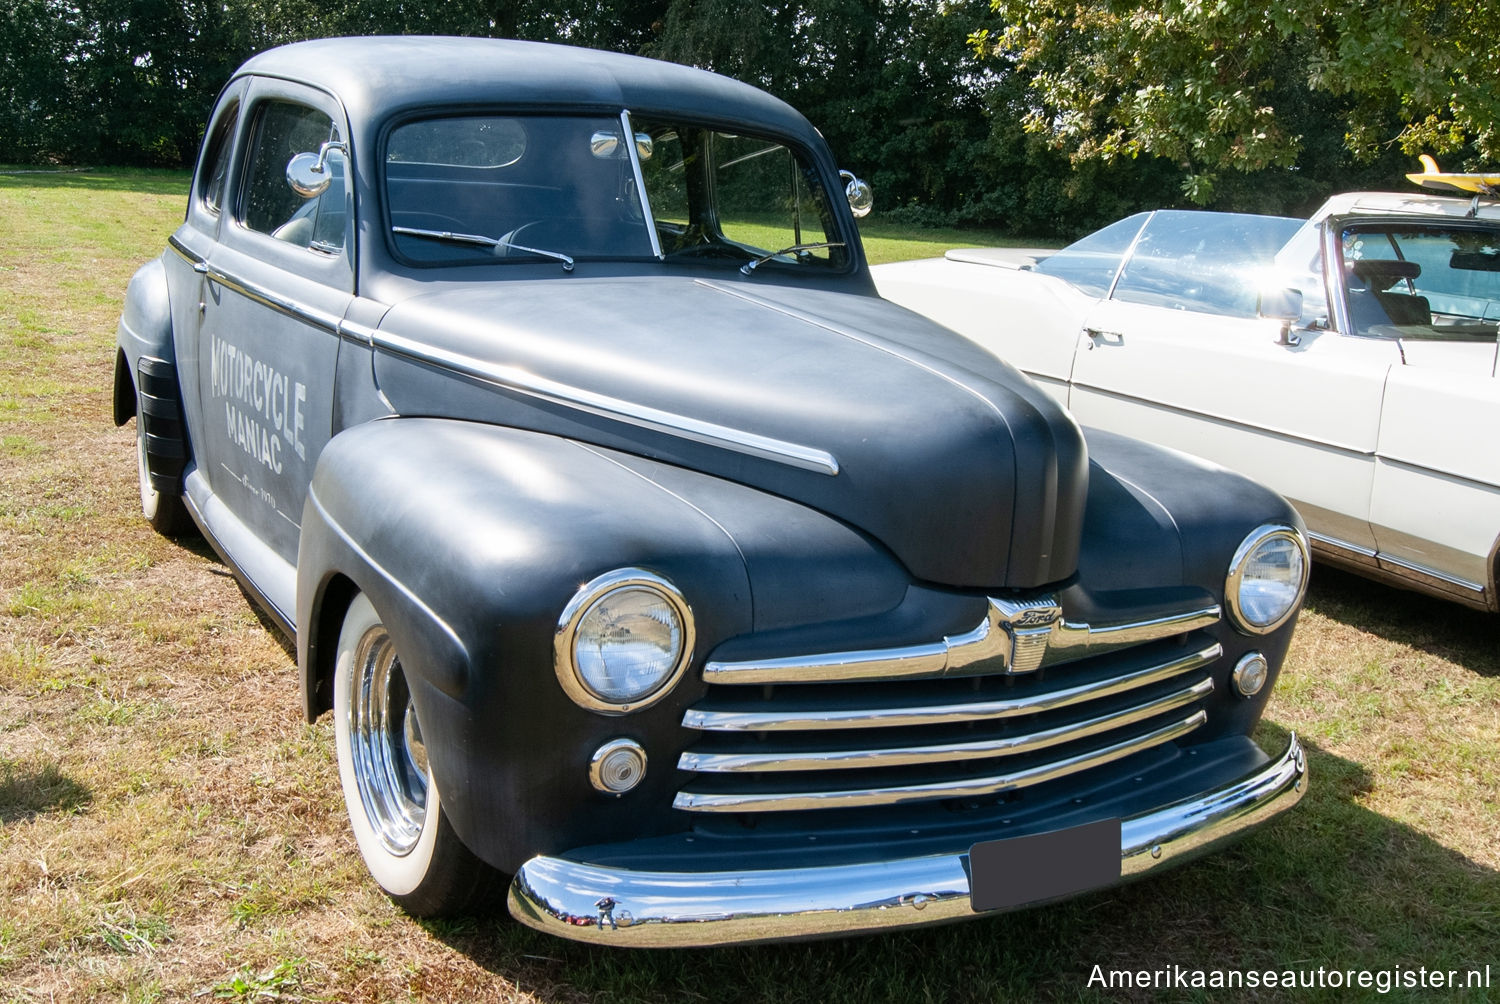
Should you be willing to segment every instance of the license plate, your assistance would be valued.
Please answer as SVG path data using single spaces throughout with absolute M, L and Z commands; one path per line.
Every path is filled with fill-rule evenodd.
M 972 910 L 979 912 L 1004 909 L 1060 898 L 1116 883 L 1121 878 L 1121 820 L 1111 819 L 1044 833 L 972 844 L 969 855 Z

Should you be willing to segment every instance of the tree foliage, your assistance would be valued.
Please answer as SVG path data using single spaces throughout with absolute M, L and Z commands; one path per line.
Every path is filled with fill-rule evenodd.
M 1222 207 L 1281 212 L 1313 204 L 1332 190 L 1390 183 L 1407 163 L 1402 148 L 1491 156 L 1500 145 L 1495 129 L 1498 18 L 1482 5 L 1453 9 L 1435 0 L 1358 0 L 1346 10 L 1326 0 L 1288 0 L 1273 10 L 1243 0 L 806 0 L 590 0 L 444 0 L 343 0 L 0 0 L 0 162 L 187 164 L 194 159 L 212 100 L 237 65 L 258 50 L 300 39 L 344 34 L 405 33 L 478 35 L 548 40 L 655 56 L 712 69 L 766 88 L 803 111 L 824 133 L 842 162 L 875 184 L 882 215 L 933 224 L 984 224 L 1035 234 L 1076 235 L 1134 210 L 1165 205 L 1187 196 Z
M 993 16 L 972 35 L 976 49 L 1028 81 L 1033 104 L 1024 117 L 1027 128 L 1080 161 L 1156 156 L 1182 165 L 1188 172 L 1186 192 L 1197 201 L 1208 201 L 1216 179 L 1226 171 L 1253 172 L 1298 166 L 1309 146 L 1336 143 L 1366 162 L 1389 152 L 1461 152 L 1493 159 L 1500 151 L 1496 122 L 1500 103 L 1500 18 L 1490 4 L 1458 5 L 1442 0 L 1281 0 L 1273 5 L 1254 0 L 991 0 Z

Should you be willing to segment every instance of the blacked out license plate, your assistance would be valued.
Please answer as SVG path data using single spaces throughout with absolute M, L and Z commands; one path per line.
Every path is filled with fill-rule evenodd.
M 974 843 L 969 854 L 972 909 L 977 912 L 1007 909 L 1075 894 L 1116 883 L 1121 878 L 1121 819 L 1110 819 L 1045 833 Z

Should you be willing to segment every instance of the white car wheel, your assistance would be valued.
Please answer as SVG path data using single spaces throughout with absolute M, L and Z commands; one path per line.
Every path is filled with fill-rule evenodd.
M 430 773 L 420 720 L 395 645 L 370 601 L 362 594 L 355 598 L 345 615 L 338 642 L 334 686 L 337 758 L 346 804 L 357 845 L 373 878 L 392 899 L 413 914 L 425 916 L 459 912 L 475 904 L 492 883 L 485 881 L 492 872 L 467 850 L 444 818 L 438 786 Z

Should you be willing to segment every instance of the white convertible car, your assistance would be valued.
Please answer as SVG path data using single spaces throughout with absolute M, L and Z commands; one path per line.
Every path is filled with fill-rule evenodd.
M 1285 494 L 1302 512 L 1318 557 L 1368 576 L 1496 612 L 1497 540 L 1500 536 L 1500 383 L 1497 379 L 1497 323 L 1500 319 L 1500 206 L 1490 177 L 1429 174 L 1428 186 L 1481 192 L 1472 198 L 1372 193 L 1337 195 L 1308 220 L 1197 211 L 1156 211 L 1123 219 L 1059 251 L 971 250 L 873 269 L 881 294 L 957 330 L 1029 374 L 1087 425 L 1107 428 L 1186 451 L 1251 475 Z

